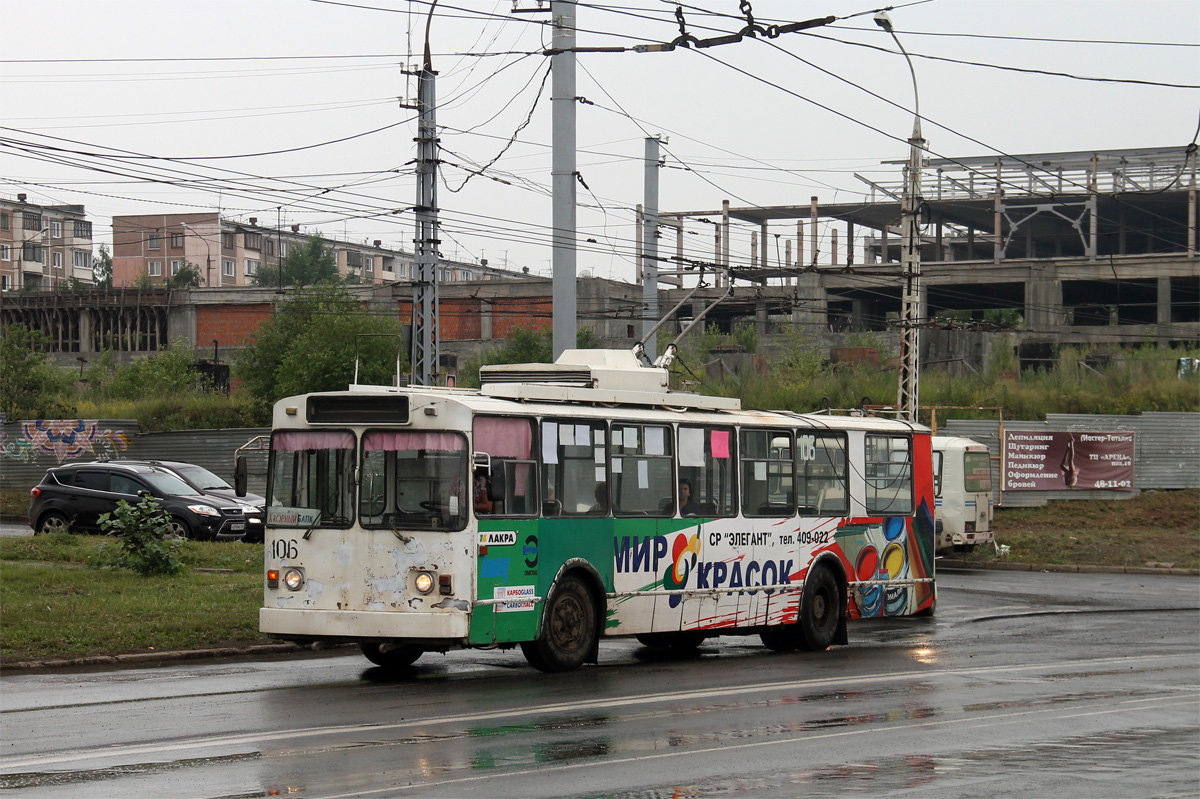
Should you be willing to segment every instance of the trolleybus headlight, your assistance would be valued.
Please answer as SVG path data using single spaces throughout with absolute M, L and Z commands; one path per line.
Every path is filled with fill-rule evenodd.
M 417 591 L 422 594 L 428 594 L 433 590 L 435 583 L 433 575 L 427 571 L 418 572 L 415 578 L 415 586 Z
M 303 586 L 304 580 L 304 576 L 302 571 L 296 568 L 290 568 L 283 572 L 283 583 L 286 588 L 291 591 L 297 591 Z

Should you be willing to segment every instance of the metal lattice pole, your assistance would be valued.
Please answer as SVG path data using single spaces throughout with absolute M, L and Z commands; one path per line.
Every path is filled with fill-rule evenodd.
M 415 214 L 412 363 L 412 381 L 418 385 L 433 385 L 436 380 L 439 358 L 439 299 L 438 254 L 439 239 L 436 185 L 438 154 L 435 105 L 435 73 L 429 63 L 427 50 L 426 63 L 419 75 L 419 90 L 418 157 L 416 166 L 417 194 Z

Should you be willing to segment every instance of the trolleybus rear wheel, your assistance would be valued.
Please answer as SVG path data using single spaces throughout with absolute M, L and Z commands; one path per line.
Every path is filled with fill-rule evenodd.
M 845 605 L 838 581 L 830 570 L 822 566 L 814 566 L 810 571 L 804 585 L 798 623 L 799 647 L 808 651 L 819 651 L 827 649 L 834 641 Z

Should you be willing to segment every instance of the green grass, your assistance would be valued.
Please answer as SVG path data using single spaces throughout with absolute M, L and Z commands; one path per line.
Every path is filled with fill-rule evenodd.
M 103 571 L 86 566 L 106 537 L 64 534 L 0 539 L 0 657 L 6 663 L 47 658 L 191 648 L 266 640 L 256 629 L 262 594 L 262 545 L 184 542 L 180 554 L 190 570 L 177 577 L 141 577 L 131 572 Z M 1181 568 L 1200 568 L 1200 490 L 1147 492 L 1124 501 L 1061 501 L 1042 508 L 999 509 L 996 516 L 997 540 L 1012 547 L 1006 560 L 1042 564 L 1066 564 L 1123 567 L 1167 562 Z M 993 548 L 981 548 L 966 559 L 980 561 L 996 558 Z M 229 573 L 201 573 L 197 568 L 229 570 Z
M 1122 567 L 1170 564 L 1179 568 L 1200 569 L 1200 489 L 1173 491 L 1148 491 L 1126 500 L 1056 501 L 1043 508 L 997 509 L 995 519 L 996 540 L 1011 547 L 1005 560 L 1038 564 L 1087 565 Z M 997 556 L 993 548 L 981 548 L 964 558 L 969 561 L 995 560 Z
M 23 518 L 27 515 L 30 501 L 30 496 L 28 488 L 18 490 L 6 490 L 0 491 L 0 514 L 7 516 L 18 516 Z
M 239 642 L 267 640 L 258 632 L 258 611 L 262 595 L 262 545 L 186 542 L 180 552 L 190 569 L 176 577 L 141 577 L 131 572 L 99 570 L 85 566 L 105 537 L 62 535 L 0 539 L 0 605 L 3 609 L 3 622 L 0 626 L 0 657 L 6 663 L 38 659 L 128 652 L 195 648 Z M 229 573 L 196 572 L 196 568 L 233 570 Z

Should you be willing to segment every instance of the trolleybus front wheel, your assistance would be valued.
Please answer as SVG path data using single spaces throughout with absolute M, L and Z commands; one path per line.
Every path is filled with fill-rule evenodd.
M 363 655 L 372 663 L 378 666 L 389 669 L 398 669 L 406 667 L 413 663 L 423 654 L 423 650 L 417 646 L 409 644 L 386 644 L 362 642 L 360 646 Z
M 596 648 L 598 632 L 594 602 L 588 586 L 577 576 L 569 574 L 562 577 L 551 593 L 545 607 L 541 630 L 536 640 L 521 643 L 523 653 L 530 664 L 542 672 L 559 672 L 573 670 L 581 666 Z

